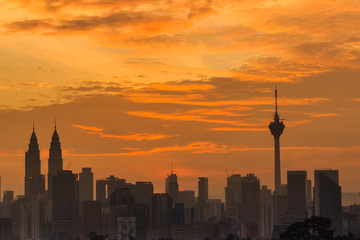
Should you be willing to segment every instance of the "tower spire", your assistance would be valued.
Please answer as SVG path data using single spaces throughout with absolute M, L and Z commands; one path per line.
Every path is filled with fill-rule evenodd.
M 275 86 L 275 112 L 277 113 L 278 112 L 277 99 L 277 86 Z
M 274 120 L 275 122 L 279 122 L 280 118 L 279 120 L 278 107 L 277 98 L 278 100 L 277 91 L 277 86 L 275 86 L 275 107 Z
M 35 127 L 34 118 L 33 121 L 33 133 L 35 131 Z
M 55 131 L 56 129 L 56 116 L 55 119 L 55 123 L 54 121 L 55 125 Z
M 173 164 L 171 159 L 171 174 L 173 174 Z

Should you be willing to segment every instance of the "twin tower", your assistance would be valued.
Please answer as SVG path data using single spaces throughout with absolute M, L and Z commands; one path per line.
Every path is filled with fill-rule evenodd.
M 25 155 L 25 198 L 30 199 L 35 195 L 41 193 L 45 193 L 45 176 L 41 174 L 41 165 L 39 145 L 37 139 L 34 128 L 30 139 L 29 148 Z M 48 170 L 48 196 L 51 197 L 52 189 L 52 179 L 59 171 L 63 170 L 63 166 L 62 151 L 60 141 L 58 135 L 55 124 L 55 128 L 53 133 L 49 151 Z

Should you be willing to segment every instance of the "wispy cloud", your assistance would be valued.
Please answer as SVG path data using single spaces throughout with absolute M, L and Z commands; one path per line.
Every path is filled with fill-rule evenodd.
M 122 135 L 108 134 L 104 133 L 104 129 L 96 127 L 79 125 L 77 124 L 73 124 L 72 126 L 79 129 L 84 130 L 86 133 L 98 135 L 104 138 L 122 139 L 128 141 L 143 141 L 158 140 L 166 138 L 174 137 L 175 135 L 158 134 L 144 133 L 131 133 L 127 135 Z
M 270 131 L 266 128 L 237 128 L 223 127 L 220 127 L 216 128 L 211 128 L 208 130 L 213 131 L 221 131 L 230 132 L 235 131 L 233 132 L 242 131 L 259 132 Z
M 303 114 L 308 115 L 313 118 L 317 118 L 330 117 L 335 117 L 341 115 L 337 113 L 305 113 Z
M 211 142 L 195 142 L 187 145 L 177 145 L 166 147 L 158 147 L 148 150 L 134 151 L 122 153 L 76 153 L 73 151 L 66 151 L 63 155 L 74 156 L 133 156 L 137 156 L 157 154 L 164 153 L 175 152 L 179 151 L 188 152 L 194 154 L 224 154 L 233 152 L 256 151 L 274 151 L 273 147 L 241 147 L 235 146 L 221 145 Z M 295 146 L 291 147 L 282 147 L 281 150 L 308 151 L 360 151 L 360 146 L 342 147 L 331 147 L 309 146 Z
M 208 123 L 221 124 L 225 124 L 237 126 L 263 126 L 263 124 L 261 123 L 250 123 L 232 120 L 218 119 L 209 119 L 204 117 L 200 115 L 191 115 L 180 113 L 159 113 L 155 112 L 135 111 L 128 111 L 127 114 L 135 116 L 147 118 L 151 118 L 163 120 L 187 121 L 203 122 Z

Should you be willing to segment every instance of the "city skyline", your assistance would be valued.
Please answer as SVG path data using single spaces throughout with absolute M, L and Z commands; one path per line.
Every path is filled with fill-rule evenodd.
M 275 86 L 275 113 L 273 114 L 274 122 L 281 120 L 278 113 L 278 109 L 277 98 L 278 100 L 277 90 Z M 52 142 L 53 142 L 55 137 L 55 141 L 59 141 L 59 137 L 57 131 L 56 118 L 53 124 L 53 126 L 54 130 L 52 136 Z M 172 160 L 170 164 L 171 164 L 170 169 L 167 170 L 167 174 L 177 174 L 177 176 L 181 178 L 181 172 L 180 170 L 180 174 L 175 171 L 174 173 L 174 170 Z M 225 197 L 223 190 L 222 192 L 216 192 L 214 195 L 214 191 L 211 195 L 211 196 L 217 198 L 221 198 L 223 201 Z M 37 140 L 37 138 L 35 134 L 35 120 L 33 120 L 32 137 L 31 135 L 30 142 L 30 147 L 34 137 Z M 184 186 L 179 190 L 192 190 L 196 191 L 196 184 L 192 185 L 194 186 Z M 256 172 L 237 172 L 231 171 L 230 175 L 235 174 L 239 174 L 245 175 L 249 173 L 252 173 L 256 174 Z M 64 166 L 65 171 L 66 170 L 70 170 L 71 168 L 71 161 L 69 161 L 66 166 Z M 275 191 L 275 185 L 271 186 L 271 184 L 265 184 L 261 183 L 262 185 L 266 185 L 267 186 Z M 273 175 L 275 182 L 279 181 L 282 185 L 281 180 L 276 180 L 276 168 L 275 166 L 275 171 Z M 287 175 L 286 174 L 287 171 L 296 170 L 304 170 L 302 169 L 285 169 L 283 175 Z M 158 186 L 154 189 L 159 191 L 157 192 L 166 192 L 160 190 Z M 41 174 L 47 174 L 46 170 L 42 169 Z M 226 169 L 226 174 L 227 178 L 229 176 L 229 172 L 227 168 Z M 116 173 L 110 173 L 106 176 L 114 175 L 117 176 Z M 277 149 L 275 145 L 275 147 L 275 162 L 276 160 L 276 155 Z M 314 170 L 325 169 L 329 169 L 325 167 L 321 167 L 323 168 L 314 169 Z M 60 148 L 60 156 L 61 162 L 62 160 L 61 155 L 61 146 Z M 96 179 L 101 179 L 101 176 L 100 178 L 96 178 L 96 174 L 95 176 L 94 181 L 95 183 Z M 135 179 L 134 182 L 140 180 L 145 180 L 143 179 Z M 8 189 L 2 185 L 3 189 L 10 190 L 12 189 Z M 17 193 L 14 195 L 22 195 L 22 193 Z M 47 164 L 42 164 L 42 167 L 47 166 Z M 314 181 L 314 179 L 313 179 L 310 174 L 310 179 Z M 62 161 L 59 166 L 61 165 L 61 169 L 62 167 Z M 52 146 L 54 144 L 53 143 L 49 144 Z M 166 178 L 165 177 L 164 175 L 162 179 Z M 268 126 L 270 127 L 272 123 Z M 83 166 L 81 168 L 85 167 L 87 166 Z M 144 179 L 147 180 L 149 179 Z M 52 147 L 50 149 L 51 150 Z M 95 172 L 96 173 L 96 169 Z
M 197 197 L 195 190 L 181 189 L 171 160 L 170 172 L 165 180 L 165 193 L 156 193 L 152 181 L 138 181 L 134 184 L 113 174 L 103 179 L 95 179 L 91 168 L 87 166 L 78 174 L 70 170 L 71 162 L 64 168 L 61 139 L 58 133 L 56 117 L 49 150 L 47 182 L 47 191 L 45 185 L 45 175 L 41 174 L 40 150 L 34 122 L 28 148 L 25 154 L 25 162 L 24 195 L 14 195 L 14 191 L 4 191 L 3 201 L 0 201 L 0 238 L 5 240 L 16 239 L 66 239 L 80 240 L 92 239 L 91 234 L 99 234 L 100 238 L 115 240 L 130 240 L 134 238 L 155 240 L 172 239 L 223 239 L 228 236 L 237 236 L 243 239 L 282 239 L 292 228 L 303 221 L 321 221 L 327 225 L 329 238 L 343 236 L 352 233 L 359 234 L 358 221 L 360 214 L 358 204 L 342 205 L 342 187 L 339 182 L 339 170 L 314 170 L 314 188 L 311 180 L 307 176 L 307 171 L 299 170 L 288 171 L 286 184 L 281 182 L 280 155 L 280 138 L 285 127 L 278 111 L 278 93 L 275 87 L 273 122 L 268 125 L 271 134 L 274 138 L 274 187 L 273 191 L 266 185 L 262 185 L 259 177 L 252 173 L 229 175 L 226 168 L 227 183 L 224 187 L 225 196 L 209 196 L 209 182 L 207 177 L 198 177 L 198 186 Z M 97 185 L 94 192 L 94 181 Z M 294 231 L 299 231 L 298 226 Z

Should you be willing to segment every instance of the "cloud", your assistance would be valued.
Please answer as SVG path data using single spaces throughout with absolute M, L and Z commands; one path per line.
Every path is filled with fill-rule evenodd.
M 173 114 L 167 113 L 146 112 L 142 111 L 130 111 L 126 113 L 133 116 L 135 116 L 147 118 L 151 118 L 163 120 L 180 121 L 191 121 L 208 123 L 219 124 L 224 124 L 238 126 L 261 126 L 264 124 L 260 123 L 249 123 L 238 121 L 233 120 L 215 119 L 209 119 L 199 115 L 190 115 L 178 113 L 171 113 Z
M 65 151 L 64 155 L 71 156 L 87 156 L 91 157 L 102 156 L 137 156 L 150 155 L 164 153 L 181 151 L 188 152 L 192 154 L 224 154 L 234 152 L 262 151 L 274 151 L 273 147 L 240 147 L 236 146 L 220 145 L 215 143 L 209 142 L 196 142 L 181 146 L 179 145 L 165 147 L 158 147 L 147 150 L 134 151 L 123 153 L 75 153 L 72 151 Z M 294 146 L 292 147 L 281 147 L 281 150 L 287 151 L 289 150 L 300 151 L 298 150 L 321 151 L 333 151 L 337 152 L 350 151 L 360 151 L 360 146 L 342 147 L 331 147 L 309 146 Z
M 179 84 L 173 83 L 175 84 L 168 83 L 166 84 L 152 84 L 149 86 L 152 90 L 165 91 L 184 92 L 196 91 L 198 90 L 203 91 L 207 91 L 215 88 L 213 85 L 204 83 L 202 84 Z
M 332 117 L 339 116 L 339 114 L 337 113 L 305 113 L 303 114 L 308 115 L 313 118 L 317 118 L 328 117 Z
M 132 133 L 128 135 L 119 135 L 109 134 L 103 133 L 104 129 L 90 126 L 86 126 L 75 124 L 73 124 L 74 127 L 83 130 L 89 134 L 93 134 L 98 135 L 104 138 L 122 139 L 128 141 L 144 141 L 157 140 L 167 138 L 174 137 L 174 135 L 170 136 L 170 135 L 161 134 L 141 133 Z
M 208 130 L 213 131 L 231 131 L 229 132 L 235 131 L 233 132 L 239 131 L 243 131 L 260 132 L 269 131 L 269 129 L 265 128 L 237 128 L 223 127 L 220 127 L 216 128 L 211 128 Z

